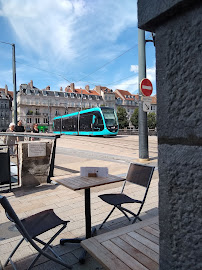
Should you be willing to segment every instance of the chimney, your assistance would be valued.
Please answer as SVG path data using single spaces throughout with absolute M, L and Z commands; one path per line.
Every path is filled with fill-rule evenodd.
M 94 90 L 97 91 L 101 96 L 101 86 L 95 86 Z
M 7 97 L 8 93 L 8 87 L 9 86 L 5 85 L 5 94 Z
M 63 88 L 61 87 L 60 86 L 60 91 L 63 92 Z
M 47 85 L 46 90 L 50 90 L 50 86 L 48 86 Z
M 87 86 L 86 84 L 85 89 L 88 93 L 90 89 L 88 84 Z
M 71 88 L 72 92 L 75 92 L 75 88 L 74 83 L 71 83 L 70 86 L 70 90 Z
M 31 80 L 30 83 L 30 88 L 33 88 L 33 80 Z
M 65 89 L 65 92 L 68 92 L 70 88 L 69 84 Z

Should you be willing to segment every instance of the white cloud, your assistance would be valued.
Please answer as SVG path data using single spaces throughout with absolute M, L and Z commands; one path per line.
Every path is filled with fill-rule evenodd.
M 120 84 L 115 85 L 114 88 L 115 89 L 127 90 L 133 94 L 137 93 L 138 89 L 138 76 L 134 76 L 134 78 L 128 79 L 121 82 L 120 83 Z
M 152 67 L 147 69 L 147 77 L 152 83 L 154 87 L 156 84 L 156 67 L 154 66 Z
M 137 94 L 139 91 L 139 79 L 138 75 L 134 75 L 134 78 L 129 78 L 131 79 L 124 80 L 118 84 L 114 86 L 114 90 L 115 89 L 127 90 L 133 94 Z M 147 78 L 151 80 L 152 83 L 154 88 L 155 88 L 156 82 L 156 67 L 154 66 L 155 67 L 147 68 Z M 130 70 L 131 71 L 135 73 L 135 74 L 138 73 L 138 65 L 131 65 Z M 155 95 L 155 91 L 154 89 L 154 93 Z
M 136 25 L 137 20 L 136 15 L 136 2 L 130 0 L 126 1 L 119 0 L 115 1 L 111 0 L 107 1 L 99 0 L 95 1 L 73 0 L 59 0 L 55 1 L 45 0 L 38 0 L 32 1 L 22 0 L 18 1 L 8 0 L 1 0 L 2 7 L 1 11 L 1 15 L 7 18 L 24 48 L 30 49 L 42 57 L 53 59 L 53 62 L 64 59 L 71 61 L 81 56 L 89 55 L 89 48 L 93 48 L 97 44 L 104 44 L 105 41 L 115 41 L 121 33 L 128 27 Z M 115 46 L 111 43 L 111 52 Z
M 133 73 L 138 73 L 138 65 L 131 65 L 130 71 L 135 72 Z

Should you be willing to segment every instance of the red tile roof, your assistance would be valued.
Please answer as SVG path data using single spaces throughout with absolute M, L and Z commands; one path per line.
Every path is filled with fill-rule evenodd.
M 75 89 L 75 91 L 73 92 L 70 88 L 66 87 L 65 90 L 65 92 L 71 93 L 76 93 L 81 94 L 81 90 L 82 92 L 82 94 L 89 95 L 93 95 L 100 96 L 98 92 L 94 90 L 90 90 L 88 91 L 85 89 Z
M 13 91 L 8 91 L 8 93 L 13 99 Z M 1 91 L 5 92 L 5 89 L 4 88 L 0 88 L 0 92 Z
M 94 90 L 89 90 L 89 94 L 94 95 L 100 96 L 98 92 Z
M 120 98 L 123 99 L 124 97 L 124 100 L 129 100 L 133 101 L 134 99 L 133 95 L 129 92 L 130 91 L 117 89 L 115 90 L 116 92 L 114 93 L 120 93 Z M 133 98 L 130 97 L 131 95 L 132 97 Z M 129 97 L 126 97 L 127 96 Z
M 157 99 L 156 95 L 150 97 L 152 98 L 151 104 L 157 104 Z

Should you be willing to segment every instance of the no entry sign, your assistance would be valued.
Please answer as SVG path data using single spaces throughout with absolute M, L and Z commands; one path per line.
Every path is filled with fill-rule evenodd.
M 152 84 L 150 80 L 146 78 L 144 78 L 140 83 L 140 87 L 141 91 L 144 96 L 150 96 L 152 94 L 153 88 Z

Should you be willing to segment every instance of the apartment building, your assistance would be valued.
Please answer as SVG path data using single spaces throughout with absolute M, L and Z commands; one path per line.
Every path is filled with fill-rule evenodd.
M 11 108 L 12 106 L 13 92 L 9 91 L 7 85 L 5 85 L 5 88 L 0 88 L 0 131 L 6 131 L 6 130 L 9 126 L 9 125 L 12 120 L 12 113 Z
M 117 89 L 115 90 L 116 102 L 116 109 L 119 106 L 121 106 L 125 108 L 127 113 L 128 113 L 128 119 L 130 119 L 136 107 L 137 109 L 138 105 L 139 97 L 138 95 L 132 95 L 129 91 Z
M 62 88 L 60 88 L 60 91 L 50 91 L 50 86 L 48 86 L 44 89 L 41 90 L 34 86 L 32 80 L 27 84 L 21 84 L 19 91 L 17 95 L 18 119 L 22 120 L 27 130 L 31 129 L 34 123 L 37 123 L 41 125 L 45 125 L 50 127 L 50 131 L 52 126 L 54 117 L 77 111 L 82 109 L 95 107 L 103 105 L 103 101 L 102 97 L 95 90 L 91 90 L 87 87 L 84 89 L 75 89 L 74 85 L 73 83 L 66 87 L 64 92 Z
M 102 97 L 103 99 L 104 105 L 108 107 L 115 108 L 116 102 L 116 98 L 115 94 L 113 90 L 108 88 L 104 86 L 95 86 L 94 90 L 98 92 Z

